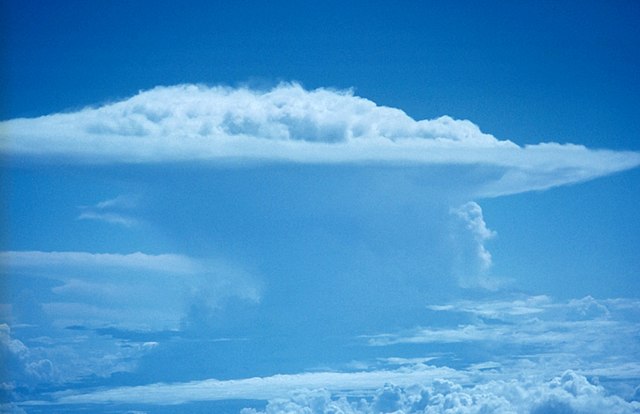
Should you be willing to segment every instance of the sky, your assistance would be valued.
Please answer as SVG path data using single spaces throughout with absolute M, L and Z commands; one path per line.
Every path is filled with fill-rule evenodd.
M 482 413 L 640 413 L 640 225 L 636 209 L 640 199 L 640 26 L 640 3 L 632 1 L 540 2 L 274 2 L 28 1 L 1 0 L 0 89 L 0 411 L 11 413 Z

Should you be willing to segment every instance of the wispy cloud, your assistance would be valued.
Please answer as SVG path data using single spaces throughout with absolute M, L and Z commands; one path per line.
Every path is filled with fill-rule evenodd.
M 102 210 L 112 208 L 131 209 L 137 207 L 138 201 L 136 197 L 125 195 L 120 195 L 116 197 L 99 202 L 92 207 Z
M 94 220 L 101 221 L 109 223 L 121 225 L 127 227 L 131 227 L 137 224 L 139 222 L 135 219 L 118 213 L 104 213 L 92 211 L 83 211 L 77 218 L 80 220 Z
M 446 377 L 453 380 L 464 381 L 468 375 L 448 368 L 423 365 L 417 365 L 410 368 L 392 370 L 349 372 L 321 372 L 280 375 L 231 380 L 217 380 L 213 379 L 171 384 L 151 384 L 142 386 L 122 387 L 88 393 L 71 394 L 67 391 L 54 395 L 54 402 L 62 404 L 111 403 L 142 403 L 166 405 L 177 404 L 194 401 L 211 401 L 233 399 L 248 399 L 269 400 L 289 395 L 297 390 L 312 389 L 326 389 L 335 392 L 349 391 L 355 395 L 368 395 L 388 382 L 407 386 L 419 383 L 430 383 L 437 379 Z
M 60 327 L 72 325 L 95 326 L 115 326 L 134 329 L 165 329 L 176 328 L 184 322 L 190 307 L 195 303 L 201 311 L 214 311 L 233 298 L 255 304 L 260 300 L 261 288 L 255 277 L 240 266 L 218 259 L 195 259 L 184 255 L 170 254 L 151 255 L 140 252 L 125 254 L 78 252 L 6 251 L 0 253 L 4 271 L 10 278 L 18 278 L 24 275 L 49 279 L 58 283 L 45 291 L 33 291 L 39 297 L 38 306 Z
M 137 198 L 125 195 L 120 195 L 115 198 L 101 201 L 91 206 L 80 206 L 79 208 L 81 211 L 77 218 L 80 220 L 95 220 L 120 225 L 127 227 L 131 227 L 140 224 L 138 220 L 130 215 L 127 211 L 131 210 L 137 206 Z
M 0 261 L 11 268 L 45 268 L 50 269 L 54 267 L 86 267 L 119 268 L 178 273 L 193 273 L 204 269 L 197 261 L 186 256 L 175 254 L 164 254 L 154 255 L 138 252 L 126 254 L 108 253 L 97 253 L 70 251 L 60 252 L 30 251 L 2 251 L 0 255 Z
M 637 334 L 639 330 L 640 302 L 632 299 L 619 299 L 597 300 L 589 296 L 578 300 L 554 301 L 546 296 L 527 296 L 508 300 L 484 301 L 460 301 L 449 304 L 428 306 L 431 311 L 458 315 L 456 326 L 423 326 L 401 332 L 376 335 L 365 338 L 371 346 L 389 346 L 407 344 L 461 344 L 475 349 L 476 353 L 484 349 L 507 367 L 517 366 L 526 359 L 554 360 L 554 366 L 572 366 L 578 359 L 582 372 L 589 375 L 606 372 L 608 377 L 621 378 L 629 377 L 640 378 L 640 365 L 636 358 L 640 348 L 637 342 Z
M 638 166 L 640 161 L 639 153 L 588 149 L 578 145 L 546 143 L 521 147 L 510 141 L 501 140 L 482 132 L 473 122 L 445 117 L 429 120 L 414 120 L 399 109 L 380 106 L 351 92 L 326 89 L 306 90 L 296 84 L 282 84 L 269 91 L 235 88 L 188 85 L 155 88 L 125 100 L 100 107 L 30 119 L 15 119 L 1 123 L 2 138 L 0 150 L 8 155 L 82 162 L 113 163 L 140 163 L 197 160 L 222 162 L 245 161 L 315 163 L 382 163 L 394 165 L 453 165 L 485 166 L 497 173 L 477 187 L 477 195 L 490 196 L 547 188 L 586 180 Z
M 370 339 L 370 345 L 388 345 L 402 343 L 445 343 L 468 342 L 493 342 L 503 344 L 545 344 L 555 349 L 589 349 L 602 351 L 613 334 L 619 341 L 626 340 L 632 342 L 633 334 L 640 326 L 634 318 L 639 312 L 639 301 L 618 299 L 597 301 L 591 297 L 565 302 L 554 302 L 546 296 L 535 296 L 511 301 L 477 302 L 464 301 L 446 305 L 436 305 L 427 307 L 436 312 L 468 314 L 472 316 L 472 323 L 458 325 L 451 328 L 420 328 L 404 333 L 379 335 Z M 588 343 L 588 347 L 582 347 Z

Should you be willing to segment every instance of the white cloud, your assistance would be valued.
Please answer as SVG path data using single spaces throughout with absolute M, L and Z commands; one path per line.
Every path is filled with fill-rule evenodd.
M 450 380 L 438 380 L 428 385 L 418 384 L 408 387 L 387 384 L 376 391 L 371 398 L 354 400 L 334 395 L 326 390 L 301 391 L 290 397 L 271 400 L 263 412 L 252 409 L 244 409 L 241 414 L 274 414 L 278 413 L 303 414 L 340 413 L 350 414 L 411 413 L 440 414 L 450 413 L 469 414 L 494 413 L 498 414 L 541 413 L 593 414 L 606 412 L 613 413 L 637 413 L 640 409 L 640 402 L 628 402 L 616 396 L 609 395 L 601 386 L 590 383 L 586 378 L 571 371 L 567 371 L 551 380 L 536 382 L 531 380 L 495 381 L 473 386 L 464 386 Z
M 42 297 L 37 304 L 57 327 L 76 325 L 95 327 L 114 326 L 130 329 L 177 329 L 185 320 L 196 303 L 200 311 L 218 311 L 228 300 L 239 300 L 250 303 L 258 303 L 261 297 L 261 287 L 254 276 L 239 266 L 219 259 L 198 259 L 176 254 L 151 255 L 139 252 L 126 254 L 75 252 L 7 251 L 0 253 L 0 261 L 9 277 L 20 277 L 24 274 L 34 277 L 46 278 L 57 282 L 46 292 L 34 292 Z M 41 321 L 20 321 L 18 322 L 43 323 Z
M 30 349 L 21 341 L 12 337 L 11 329 L 8 325 L 4 323 L 0 325 L 0 354 L 2 357 L 4 368 L 8 370 L 10 374 L 10 379 L 16 379 L 19 381 L 33 381 L 37 383 L 49 382 L 58 378 L 60 374 L 53 366 L 50 360 L 45 358 L 40 358 L 32 353 Z M 0 379 L 5 380 L 4 376 L 4 372 L 0 372 Z
M 243 161 L 317 163 L 375 163 L 425 165 L 453 164 L 475 166 L 484 165 L 497 171 L 493 178 L 479 185 L 476 195 L 491 196 L 546 188 L 585 180 L 638 166 L 640 161 L 639 153 L 587 149 L 583 146 L 548 143 L 522 147 L 484 133 L 472 122 L 444 117 L 431 120 L 414 120 L 398 109 L 377 105 L 373 102 L 353 95 L 351 91 L 338 91 L 327 89 L 305 90 L 297 84 L 282 84 L 269 91 L 188 85 L 155 88 L 125 100 L 96 108 L 87 108 L 77 112 L 56 114 L 30 119 L 16 119 L 0 123 L 1 138 L 0 151 L 12 156 L 43 157 L 68 161 L 106 163 L 137 163 L 197 160 L 224 162 Z
M 475 301 L 463 300 L 444 305 L 427 305 L 428 309 L 436 311 L 465 313 L 486 319 L 492 319 L 506 321 L 520 321 L 524 318 L 554 318 L 572 321 L 616 318 L 622 320 L 634 320 L 629 316 L 636 315 L 640 312 L 640 301 L 632 299 L 621 298 L 611 299 L 602 299 L 598 300 L 590 296 L 579 299 L 571 299 L 565 302 L 559 302 L 546 295 L 526 296 L 522 295 L 513 299 Z
M 130 210 L 136 207 L 138 202 L 136 197 L 125 195 L 120 195 L 114 198 L 101 201 L 91 206 L 80 206 L 81 213 L 77 217 L 78 220 L 94 220 L 121 225 L 125 227 L 131 227 L 139 224 L 139 221 L 124 211 Z
M 14 386 L 23 390 L 38 385 L 47 385 L 68 383 L 89 376 L 107 377 L 116 372 L 133 371 L 137 365 L 137 360 L 144 354 L 159 346 L 156 342 L 140 342 L 124 340 L 115 341 L 87 330 L 76 332 L 72 330 L 60 331 L 55 339 L 49 337 L 33 338 L 21 341 L 12 337 L 12 329 L 6 324 L 0 324 L 0 352 L 3 363 L 3 368 L 8 370 L 6 378 L 0 371 L 1 381 L 10 381 Z
M 327 412 L 380 413 L 384 412 L 423 413 L 478 413 L 565 412 L 569 413 L 638 412 L 640 403 L 631 401 L 634 387 L 640 379 L 637 337 L 640 302 L 628 299 L 596 300 L 590 297 L 560 302 L 543 295 L 491 301 L 462 301 L 429 307 L 436 312 L 453 312 L 468 316 L 476 322 L 453 328 L 425 329 L 406 335 L 394 334 L 394 352 L 401 352 L 403 343 L 460 343 L 473 348 L 476 355 L 486 346 L 488 359 L 468 358 L 458 344 L 456 354 L 377 358 L 371 362 L 357 361 L 348 364 L 351 370 L 344 372 L 328 370 L 229 380 L 212 379 L 170 384 L 160 383 L 129 387 L 117 387 L 86 392 L 69 390 L 50 395 L 52 404 L 141 404 L 172 405 L 192 402 L 245 399 L 269 401 L 264 412 L 319 413 Z M 140 344 L 143 350 L 157 345 Z M 449 367 L 447 361 L 451 361 L 457 368 Z M 260 412 L 247 409 L 244 414 Z
M 137 220 L 131 217 L 122 214 L 116 213 L 102 213 L 91 211 L 83 211 L 77 218 L 80 220 L 94 220 L 101 221 L 113 224 L 118 224 L 127 227 L 131 227 L 137 224 Z
M 0 261 L 10 268 L 18 269 L 23 268 L 49 268 L 57 266 L 76 267 L 125 268 L 135 270 L 142 270 L 177 273 L 194 273 L 203 270 L 202 266 L 196 261 L 186 256 L 174 254 L 165 254 L 153 255 L 140 252 L 125 254 L 78 252 L 74 251 L 56 252 L 34 251 L 2 251 L 0 255 Z
M 376 335 L 365 338 L 371 346 L 388 346 L 406 344 L 456 344 L 472 348 L 477 355 L 482 349 L 504 367 L 503 373 L 509 366 L 512 374 L 516 374 L 527 360 L 542 366 L 559 367 L 580 367 L 580 373 L 586 375 L 601 375 L 610 378 L 640 378 L 640 364 L 637 360 L 640 347 L 637 341 L 637 333 L 640 329 L 640 301 L 628 299 L 597 300 L 591 297 L 563 302 L 553 300 L 546 296 L 532 296 L 506 300 L 484 301 L 461 301 L 443 305 L 428 306 L 431 311 L 458 314 L 456 326 L 423 326 L 401 332 Z
M 54 395 L 55 402 L 62 404 L 113 403 L 179 404 L 194 401 L 211 401 L 233 399 L 250 399 L 267 400 L 289 395 L 301 389 L 325 389 L 334 392 L 347 392 L 357 395 L 369 395 L 387 382 L 408 386 L 418 383 L 429 383 L 440 378 L 446 377 L 455 380 L 466 380 L 466 374 L 444 367 L 435 367 L 423 365 L 417 365 L 409 369 L 405 368 L 391 370 L 352 372 L 322 372 L 280 375 L 221 381 L 213 379 L 183 383 L 166 384 L 162 383 L 140 386 L 115 388 L 88 393 L 70 393 L 66 391 Z
M 465 222 L 467 227 L 472 233 L 478 242 L 483 242 L 494 237 L 495 236 L 495 232 L 487 228 L 486 224 L 484 220 L 481 207 L 476 202 L 468 202 L 452 211 L 455 214 Z M 491 265 L 491 256 L 486 257 L 486 253 L 482 255 L 483 262 L 485 262 L 487 267 Z
M 550 307 L 554 306 L 551 298 L 545 295 L 539 295 L 537 296 L 527 296 L 520 298 L 511 300 L 477 301 L 460 301 L 444 305 L 428 305 L 427 308 L 436 311 L 445 311 L 467 313 L 473 314 L 483 318 L 504 319 L 509 316 L 513 316 L 532 315 L 543 312 Z
M 609 394 L 602 386 L 588 381 L 584 376 L 569 370 L 547 379 L 530 376 L 470 383 L 468 374 L 462 371 L 417 365 L 410 369 L 346 373 L 325 372 L 275 376 L 222 381 L 208 380 L 169 384 L 160 383 L 133 387 L 121 387 L 82 393 L 65 391 L 53 394 L 51 403 L 39 401 L 26 402 L 24 406 L 40 404 L 133 404 L 172 405 L 198 401 L 211 401 L 236 399 L 269 400 L 265 410 L 243 409 L 242 414 L 273 413 L 379 413 L 521 413 L 525 412 L 538 413 L 556 412 L 571 413 L 600 413 L 604 412 L 631 413 L 640 411 L 640 402 L 626 401 L 618 396 Z
M 93 208 L 101 210 L 113 208 L 127 209 L 131 209 L 137 207 L 137 198 L 131 196 L 125 195 L 120 195 L 114 198 L 101 201 L 92 206 Z
M 504 285 L 505 281 L 489 275 L 489 271 L 492 265 L 492 256 L 485 246 L 486 241 L 494 237 L 496 233 L 488 228 L 484 220 L 482 209 L 476 202 L 470 201 L 450 211 L 458 221 L 458 227 L 464 227 L 453 232 L 452 237 L 455 243 L 454 247 L 457 251 L 455 262 L 454 274 L 458 279 L 459 285 L 464 288 L 472 288 L 479 287 L 490 290 L 495 290 Z

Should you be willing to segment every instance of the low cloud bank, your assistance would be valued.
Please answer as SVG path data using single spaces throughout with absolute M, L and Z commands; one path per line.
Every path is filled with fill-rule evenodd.
M 423 329 L 409 337 L 384 335 L 373 338 L 371 345 L 389 345 L 389 357 L 356 361 L 339 369 L 224 380 L 210 379 L 197 381 L 103 388 L 89 391 L 71 389 L 43 396 L 47 401 L 26 401 L 24 405 L 51 405 L 127 404 L 152 405 L 174 405 L 231 400 L 256 400 L 265 402 L 264 412 L 246 408 L 242 414 L 279 413 L 531 413 L 640 413 L 640 368 L 637 363 L 638 301 L 627 299 L 596 300 L 592 296 L 560 303 L 544 295 L 489 301 L 460 301 L 448 304 L 429 306 L 429 311 L 468 315 L 475 323 L 448 329 Z M 457 343 L 455 354 L 429 353 L 426 346 L 422 357 L 402 358 L 402 343 L 434 343 Z M 474 348 L 474 354 L 465 354 L 465 346 Z
M 490 196 L 540 189 L 587 180 L 640 165 L 640 153 L 588 149 L 579 145 L 548 143 L 521 147 L 508 140 L 501 140 L 482 132 L 478 126 L 467 120 L 456 120 L 446 116 L 429 120 L 415 120 L 399 109 L 382 106 L 349 92 L 321 88 L 309 91 L 296 84 L 282 84 L 268 91 L 238 88 L 185 85 L 156 88 L 118 102 L 70 113 L 60 113 L 29 119 L 15 119 L 0 123 L 0 152 L 12 157 L 26 157 L 37 160 L 89 163 L 149 163 L 191 161 L 220 162 L 283 162 L 326 164 L 380 163 L 395 165 L 482 165 L 500 169 L 499 177 L 481 185 L 478 194 Z
M 82 394 L 58 393 L 51 402 L 33 401 L 25 405 L 60 404 L 103 404 L 120 403 L 127 404 L 172 405 L 200 401 L 235 399 L 269 400 L 263 412 L 249 407 L 242 410 L 241 414 L 303 413 L 307 414 L 324 413 L 364 414 L 385 413 L 533 413 L 563 413 L 578 414 L 613 412 L 622 414 L 640 412 L 640 402 L 609 394 L 595 379 L 590 381 L 584 376 L 569 370 L 547 380 L 529 376 L 471 384 L 463 373 L 445 368 L 429 367 L 419 364 L 413 370 L 381 371 L 353 373 L 315 373 L 222 381 L 210 380 L 178 384 L 156 384 L 134 387 L 123 387 Z
M 581 414 L 610 412 L 621 413 L 640 413 L 640 403 L 636 401 L 626 401 L 616 396 L 609 396 L 601 386 L 591 383 L 584 377 L 571 371 L 565 373 L 546 382 L 536 383 L 529 381 L 495 381 L 471 387 L 465 387 L 447 380 L 436 380 L 429 386 L 416 385 L 408 387 L 401 387 L 389 384 L 377 390 L 371 399 L 350 399 L 344 396 L 338 397 L 325 390 L 300 392 L 289 398 L 270 401 L 264 411 L 249 409 L 242 410 L 241 414 L 271 414 L 280 413 L 301 414 L 332 413 L 355 414 L 400 413 L 406 414 L 417 413 L 433 414 L 440 413 L 457 413 L 464 414 L 497 413 L 504 414 L 526 413 L 537 414 L 546 413 Z

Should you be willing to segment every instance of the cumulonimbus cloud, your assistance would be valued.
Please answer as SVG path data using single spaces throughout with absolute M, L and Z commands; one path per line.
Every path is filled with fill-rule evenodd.
M 0 151 L 10 156 L 89 163 L 148 163 L 184 161 L 334 163 L 381 163 L 397 165 L 482 165 L 499 169 L 499 175 L 481 187 L 478 193 L 489 196 L 546 188 L 590 179 L 640 165 L 640 153 L 589 149 L 581 145 L 545 143 L 523 147 L 483 132 L 469 120 L 456 120 L 446 116 L 429 120 L 415 120 L 399 109 L 382 106 L 349 92 L 326 89 L 306 90 L 297 84 L 282 84 L 268 91 L 239 88 L 186 85 L 156 88 L 118 102 L 74 112 L 53 114 L 36 118 L 11 120 L 0 123 Z

